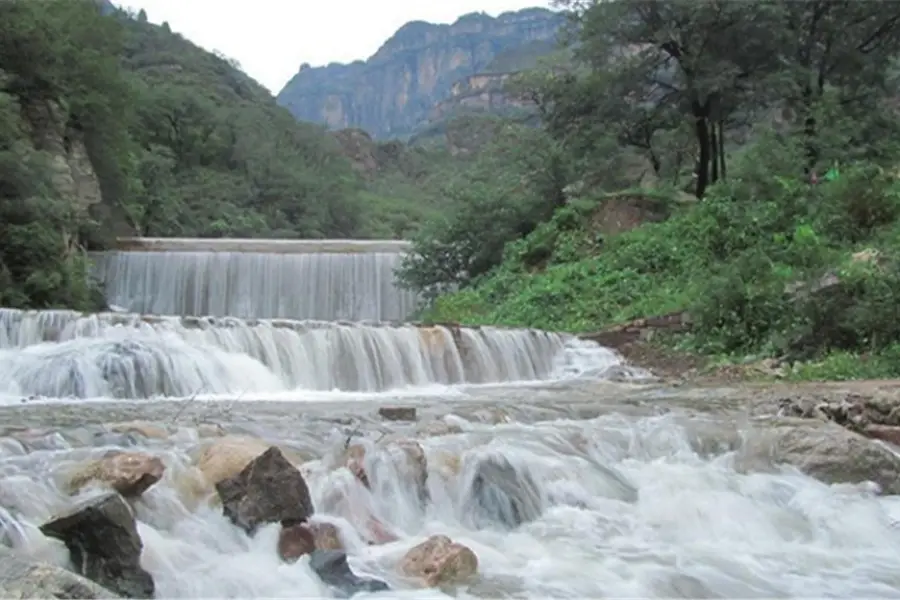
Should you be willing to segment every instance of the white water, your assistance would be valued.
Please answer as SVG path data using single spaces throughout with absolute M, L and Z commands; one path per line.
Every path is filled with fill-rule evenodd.
M 314 322 L 141 316 L 134 314 L 83 314 L 71 311 L 23 311 L 0 308 L 0 387 L 0 392 L 15 396 L 146 398 L 159 396 L 234 395 L 288 392 L 293 390 L 377 392 L 434 386 L 549 380 L 589 375 L 600 378 L 622 363 L 616 354 L 597 345 L 558 334 L 532 330 L 479 329 Z
M 370 453 L 367 465 L 374 493 L 364 488 L 344 468 L 333 469 L 333 450 L 344 442 L 344 435 L 297 421 L 272 434 L 271 442 L 288 441 L 304 448 L 331 448 L 304 466 L 319 518 L 340 524 L 355 571 L 385 579 L 397 589 L 381 597 L 446 598 L 440 590 L 424 590 L 400 576 L 397 565 L 405 551 L 431 534 L 443 533 L 475 550 L 480 564 L 477 580 L 449 592 L 457 597 L 510 598 L 774 598 L 853 598 L 900 597 L 900 532 L 889 524 L 900 515 L 897 498 L 873 496 L 864 486 L 828 486 L 787 468 L 745 474 L 740 468 L 741 446 L 724 447 L 717 455 L 702 454 L 698 448 L 715 446 L 706 426 L 674 416 L 627 418 L 613 414 L 590 420 L 499 424 L 454 418 L 464 432 L 421 440 L 429 460 L 429 489 L 433 500 L 424 512 L 415 508 L 414 489 L 389 453 Z M 137 438 L 138 445 L 161 456 L 168 465 L 167 475 L 136 504 L 145 549 L 142 562 L 155 578 L 158 597 L 222 598 L 329 597 L 303 559 L 294 565 L 280 564 L 275 554 L 276 528 L 264 528 L 252 540 L 225 520 L 191 484 L 191 458 L 200 442 L 192 428 L 178 428 L 166 442 Z M 35 528 L 70 501 L 58 488 L 72 468 L 126 440 L 124 436 L 84 429 L 22 436 L 31 452 L 13 438 L 0 438 L 0 506 L 18 549 L 64 565 L 67 553 L 58 542 L 43 537 Z M 539 489 L 539 518 L 512 530 L 471 526 L 468 483 L 476 462 L 502 456 L 519 469 L 531 473 Z M 369 547 L 361 540 L 369 511 L 400 538 L 397 542 Z M 359 513 L 355 516 L 341 510 L 334 496 L 344 494 Z M 87 438 L 99 447 L 75 451 Z M 463 468 L 454 475 L 451 456 L 458 458 Z
M 342 252 L 312 252 L 315 242 L 307 242 L 303 253 L 287 253 L 279 250 L 280 245 L 264 240 L 267 251 L 118 251 L 92 255 L 96 274 L 104 284 L 108 303 L 134 312 L 165 315 L 203 315 L 266 318 L 403 321 L 416 309 L 416 294 L 396 287 L 394 273 L 404 256 L 401 251 L 369 251 L 368 246 L 344 248 Z M 183 240 L 179 247 L 190 248 L 206 240 Z

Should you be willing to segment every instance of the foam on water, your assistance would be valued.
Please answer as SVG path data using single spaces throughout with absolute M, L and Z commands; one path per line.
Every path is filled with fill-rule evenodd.
M 456 419 L 463 432 L 421 439 L 428 459 L 430 502 L 423 511 L 417 503 L 415 486 L 398 463 L 400 454 L 369 449 L 366 465 L 372 484 L 370 492 L 333 460 L 345 434 L 320 430 L 312 434 L 299 423 L 288 440 L 273 434 L 271 442 L 301 442 L 304 448 L 331 448 L 303 466 L 320 519 L 339 524 L 355 571 L 385 579 L 397 589 L 381 597 L 447 598 L 438 590 L 423 590 L 399 575 L 397 565 L 405 551 L 431 534 L 445 534 L 475 550 L 480 563 L 478 579 L 460 589 L 446 591 L 458 597 L 598 598 L 603 597 L 716 598 L 829 597 L 855 598 L 900 597 L 900 532 L 889 524 L 900 515 L 897 498 L 874 496 L 866 486 L 829 486 L 786 468 L 771 467 L 765 473 L 748 473 L 740 468 L 742 445 L 733 443 L 710 455 L 691 421 L 668 416 L 629 419 L 614 414 L 592 420 L 494 424 Z M 229 523 L 192 483 L 190 466 L 199 441 L 193 429 L 181 428 L 167 442 L 95 433 L 52 433 L 26 440 L 30 453 L 12 438 L 0 438 L 0 506 L 0 519 L 19 549 L 61 563 L 67 556 L 59 544 L 40 535 L 35 528 L 69 500 L 60 488 L 69 469 L 124 442 L 163 456 L 168 468 L 165 478 L 136 503 L 144 549 L 143 564 L 155 577 L 158 597 L 303 597 L 332 595 L 311 572 L 305 559 L 287 566 L 275 556 L 276 527 L 264 528 L 252 539 Z M 531 500 L 537 518 L 511 530 L 485 520 L 474 525 L 472 473 L 484 461 L 509 465 L 513 485 L 528 473 L 535 487 Z M 370 546 L 363 541 L 371 514 L 400 538 L 396 542 Z M 87 450 L 72 447 L 86 438 L 98 446 Z M 497 502 L 486 514 L 501 515 L 503 506 Z
M 85 314 L 69 311 L 20 311 L 0 308 L 0 392 L 10 396 L 137 399 L 154 397 L 219 396 L 282 397 L 292 392 L 360 392 L 369 394 L 389 391 L 443 389 L 447 386 L 556 380 L 583 376 L 604 377 L 614 372 L 620 377 L 640 371 L 625 367 L 620 357 L 609 349 L 562 334 L 531 330 L 301 321 L 165 317 L 115 313 Z

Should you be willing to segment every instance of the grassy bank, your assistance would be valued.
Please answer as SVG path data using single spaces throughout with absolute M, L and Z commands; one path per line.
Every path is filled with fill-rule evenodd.
M 623 192 L 573 200 L 524 238 L 506 244 L 502 263 L 459 292 L 439 296 L 428 311 L 429 319 L 481 324 L 534 327 L 572 332 L 595 331 L 643 317 L 686 311 L 692 323 L 691 332 L 657 342 L 710 358 L 712 363 L 740 363 L 777 356 L 791 364 L 785 376 L 798 379 L 844 379 L 900 376 L 900 323 L 897 300 L 900 293 L 900 186 L 894 176 L 865 161 L 845 166 L 839 179 L 814 186 L 785 171 L 787 149 L 773 143 L 757 145 L 736 166 L 737 177 L 713 186 L 701 202 L 682 204 L 664 190 Z M 611 202 L 639 204 L 662 221 L 644 224 L 626 232 L 604 236 L 600 216 Z

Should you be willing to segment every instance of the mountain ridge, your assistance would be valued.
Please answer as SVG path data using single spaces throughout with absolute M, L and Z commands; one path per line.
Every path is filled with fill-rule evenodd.
M 278 103 L 288 109 L 297 119 L 322 124 L 333 130 L 352 128 L 364 129 L 376 139 L 406 138 L 428 122 L 436 106 L 450 97 L 454 84 L 479 74 L 491 64 L 497 56 L 515 54 L 518 48 L 527 48 L 526 53 L 534 53 L 535 42 L 546 43 L 550 48 L 565 19 L 561 14 L 545 8 L 534 7 L 515 11 L 507 11 L 494 17 L 482 12 L 464 14 L 451 24 L 435 24 L 422 21 L 411 21 L 403 25 L 367 59 L 314 67 L 305 62 L 276 96 Z

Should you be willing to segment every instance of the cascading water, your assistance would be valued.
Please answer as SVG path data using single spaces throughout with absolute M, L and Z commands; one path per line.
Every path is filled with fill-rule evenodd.
M 266 240 L 150 240 L 121 244 L 130 250 L 92 254 L 96 276 L 104 283 L 108 303 L 135 312 L 164 315 L 204 315 L 255 318 L 402 321 L 417 307 L 417 295 L 396 286 L 394 272 L 409 244 L 403 242 L 331 240 L 314 241 Z
M 402 325 L 372 325 L 330 322 L 223 318 L 167 317 L 112 313 L 86 315 L 71 311 L 21 311 L 0 308 L 0 380 L 9 394 L 80 398 L 101 397 L 134 398 L 279 392 L 297 390 L 377 392 L 419 386 L 533 381 L 577 376 L 589 370 L 602 372 L 622 364 L 618 355 L 604 348 L 560 334 L 531 330 Z
M 269 421 L 266 439 L 297 459 L 310 486 L 316 511 L 314 521 L 336 524 L 354 571 L 386 580 L 394 589 L 376 596 L 387 598 L 875 598 L 900 596 L 900 532 L 889 524 L 900 515 L 897 499 L 873 495 L 865 486 L 827 486 L 793 470 L 771 467 L 763 472 L 746 472 L 741 466 L 743 449 L 733 421 L 724 420 L 714 428 L 699 417 L 602 415 L 588 420 L 529 420 L 526 413 L 509 408 L 486 421 L 475 408 L 444 419 L 444 435 L 418 436 L 426 457 L 428 501 L 421 505 L 417 482 L 390 441 L 364 440 L 370 487 L 363 486 L 338 460 L 347 436 L 326 419 L 329 413 L 290 413 Z M 225 519 L 197 455 L 222 440 L 197 425 L 93 424 L 104 417 L 95 408 L 65 412 L 54 406 L 51 419 L 82 421 L 81 426 L 10 433 L 0 439 L 0 526 L 17 552 L 72 568 L 62 544 L 43 536 L 37 527 L 72 502 L 65 485 L 72 475 L 112 449 L 146 452 L 161 457 L 167 466 L 165 477 L 134 502 L 143 549 L 142 566 L 154 576 L 157 598 L 280 597 L 332 597 L 336 595 L 316 577 L 305 558 L 291 565 L 280 562 L 276 552 L 277 524 L 263 527 L 251 538 Z M 446 535 L 472 549 L 478 557 L 478 575 L 458 586 L 427 590 L 401 572 L 404 552 L 433 534 Z M 375 521 L 392 541 L 369 545 Z M 257 412 L 247 422 L 225 423 L 238 432 L 256 422 Z M 491 490 L 476 482 L 480 473 L 492 473 Z M 416 436 L 416 431 L 395 426 L 396 436 Z M 251 443 L 245 438 L 225 438 L 232 446 Z M 376 428 L 361 415 L 360 428 Z

